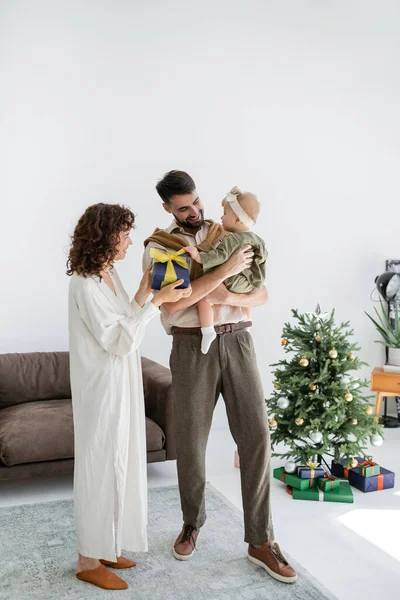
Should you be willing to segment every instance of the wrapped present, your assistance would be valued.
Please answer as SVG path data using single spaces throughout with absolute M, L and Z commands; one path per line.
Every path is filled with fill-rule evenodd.
M 349 471 L 358 470 L 358 466 L 354 468 L 345 465 L 350 459 L 344 458 L 338 463 L 332 461 L 331 467 L 331 471 L 333 475 L 347 479 L 348 477 Z M 364 459 L 361 457 L 355 457 L 358 463 L 362 463 Z
M 299 490 L 287 485 L 286 490 L 294 499 L 314 501 L 334 502 L 345 503 L 354 503 L 354 497 L 350 485 L 348 481 L 340 481 L 338 489 L 324 491 L 318 488 L 319 487 L 305 490 Z
M 350 484 L 365 493 L 387 489 L 394 487 L 395 479 L 395 473 L 380 466 L 380 473 L 374 476 L 368 477 L 363 476 L 357 469 L 351 469 L 349 472 L 348 480 Z
M 301 466 L 297 468 L 297 473 L 299 477 L 303 479 L 307 479 L 320 478 L 324 476 L 324 468 L 320 467 L 318 463 L 313 463 L 309 460 L 305 466 Z
M 380 465 L 372 461 L 372 458 L 365 460 L 361 463 L 359 463 L 358 470 L 359 468 L 359 473 L 364 477 L 371 477 L 380 474 Z
M 273 477 L 278 480 L 283 482 L 297 489 L 304 490 L 311 488 L 317 487 L 318 483 L 318 479 L 302 479 L 295 474 L 286 473 L 285 469 L 283 467 L 274 469 L 273 473 Z
M 323 491 L 328 491 L 336 489 L 339 489 L 340 485 L 340 481 L 336 476 L 330 475 L 326 472 L 325 471 L 324 477 L 318 480 L 319 484 L 319 488 Z
M 185 280 L 177 289 L 187 288 L 190 284 L 190 277 L 187 259 L 188 255 L 183 249 L 176 252 L 169 250 L 150 248 L 150 257 L 153 258 L 152 281 L 152 289 L 159 290 L 165 286 L 175 282 L 179 279 Z

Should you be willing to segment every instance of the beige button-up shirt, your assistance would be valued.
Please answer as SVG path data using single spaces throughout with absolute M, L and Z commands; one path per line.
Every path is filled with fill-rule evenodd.
M 196 304 L 170 315 L 161 305 L 161 321 L 167 333 L 170 334 L 172 326 L 183 327 L 200 327 L 199 315 Z M 242 321 L 248 320 L 247 316 L 243 308 L 226 305 L 213 305 L 214 315 L 214 325 L 219 325 L 229 323 L 236 323 Z M 194 234 L 189 233 L 179 226 L 175 220 L 171 224 L 165 231 L 169 233 L 176 233 L 185 238 L 188 246 L 200 244 L 207 236 L 209 226 L 207 222 Z M 152 261 L 150 254 L 150 247 L 164 249 L 159 244 L 149 243 L 145 249 L 143 257 L 143 271 L 147 268 Z M 189 269 L 191 266 L 191 260 L 189 256 Z

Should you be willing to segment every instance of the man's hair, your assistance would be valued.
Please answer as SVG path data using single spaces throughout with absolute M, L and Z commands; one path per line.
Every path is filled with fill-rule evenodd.
M 172 170 L 164 175 L 158 182 L 156 186 L 156 190 L 164 203 L 169 204 L 171 198 L 175 195 L 182 195 L 192 193 L 195 189 L 195 182 L 185 171 Z

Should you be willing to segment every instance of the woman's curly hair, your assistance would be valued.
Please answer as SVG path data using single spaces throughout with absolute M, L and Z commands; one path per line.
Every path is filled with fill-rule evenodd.
M 127 208 L 117 204 L 108 204 L 100 203 L 88 207 L 76 226 L 71 241 L 71 246 L 68 257 L 66 275 L 71 276 L 74 272 L 85 277 L 93 275 L 99 276 L 105 265 L 112 265 L 118 252 L 117 247 L 121 231 L 127 231 L 134 227 L 135 215 Z

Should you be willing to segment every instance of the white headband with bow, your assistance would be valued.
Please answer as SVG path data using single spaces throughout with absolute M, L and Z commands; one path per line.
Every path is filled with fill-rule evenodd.
M 244 225 L 250 229 L 254 226 L 255 222 L 244 210 L 239 203 L 235 194 L 228 192 L 226 195 L 225 199 L 229 204 L 231 208 L 236 215 L 241 221 Z

